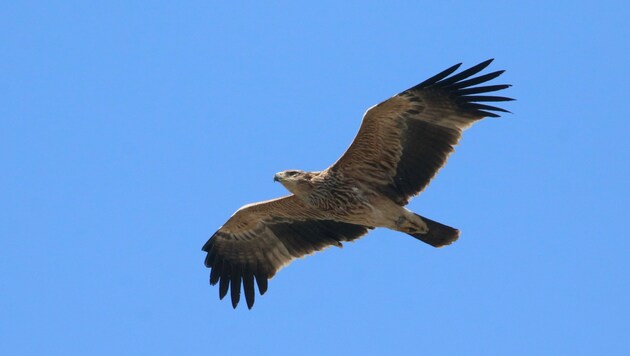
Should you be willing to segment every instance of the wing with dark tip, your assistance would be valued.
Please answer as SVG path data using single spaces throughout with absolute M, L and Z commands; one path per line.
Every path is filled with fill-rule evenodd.
M 343 241 L 351 241 L 367 233 L 368 229 L 363 226 L 344 223 L 328 220 L 319 212 L 310 209 L 293 195 L 277 199 L 246 206 L 240 209 L 214 234 L 202 248 L 206 253 L 205 266 L 211 268 L 210 279 L 211 286 L 219 283 L 219 296 L 222 300 L 230 290 L 232 306 L 236 308 L 240 299 L 241 285 L 244 292 L 248 308 L 252 308 L 255 298 L 254 281 L 256 281 L 260 295 L 266 293 L 268 280 L 274 276 L 278 270 L 296 258 L 301 257 L 334 245 L 341 247 Z
M 481 85 L 501 75 L 505 71 L 497 71 L 482 75 L 475 76 L 489 65 L 493 60 L 488 60 L 454 75 L 462 64 L 455 65 L 411 88 L 369 109 L 365 114 L 359 131 L 352 144 L 339 160 L 328 169 L 362 181 L 368 185 L 402 205 L 406 204 L 410 198 L 424 189 L 446 161 L 461 137 L 463 131 L 477 121 L 485 117 L 498 117 L 500 112 L 509 112 L 504 109 L 487 103 L 509 101 L 514 99 L 485 93 L 492 93 L 508 88 L 508 84 L 490 85 Z

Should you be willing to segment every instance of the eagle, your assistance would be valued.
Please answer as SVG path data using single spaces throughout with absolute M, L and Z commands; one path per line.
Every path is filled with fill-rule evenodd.
M 218 229 L 202 247 L 206 253 L 205 266 L 211 269 L 209 281 L 211 285 L 219 284 L 219 297 L 223 300 L 229 289 L 233 308 L 239 303 L 242 285 L 248 309 L 252 308 L 255 299 L 254 280 L 261 296 L 267 291 L 269 281 L 281 268 L 297 258 L 334 246 L 342 247 L 342 243 L 358 239 L 377 226 L 405 233 L 434 247 L 449 245 L 459 238 L 459 230 L 419 215 L 405 208 L 410 199 L 421 192 L 446 162 L 465 129 L 484 117 L 500 117 L 497 113 L 510 111 L 483 103 L 509 101 L 515 99 L 487 94 L 509 88 L 509 84 L 479 85 L 501 76 L 503 69 L 475 77 L 494 60 L 490 59 L 453 75 L 462 64 L 457 64 L 410 88 L 368 109 L 365 113 L 358 133 L 345 153 L 333 164 L 323 171 L 309 172 L 298 170 L 287 170 L 275 174 L 274 181 L 281 183 L 291 194 L 280 198 L 246 205 L 237 210 L 225 224 Z

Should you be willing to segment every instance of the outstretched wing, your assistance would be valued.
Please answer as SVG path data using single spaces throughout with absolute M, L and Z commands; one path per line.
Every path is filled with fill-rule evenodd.
M 505 71 L 498 71 L 476 77 L 472 77 L 488 66 L 493 59 L 490 59 L 455 75 L 450 76 L 460 67 L 461 63 L 451 67 L 419 84 L 369 109 L 365 114 L 359 131 L 350 147 L 338 161 L 329 168 L 330 171 L 337 171 L 366 183 L 402 205 L 406 204 L 410 198 L 424 189 L 443 165 L 459 140 L 463 131 L 476 121 L 488 116 L 499 117 L 495 112 L 509 112 L 500 108 L 480 103 L 506 101 L 514 99 L 498 96 L 492 96 L 483 94 L 507 88 L 511 85 L 499 85 L 477 86 L 501 75 Z
M 342 246 L 341 241 L 352 241 L 367 233 L 367 227 L 327 220 L 318 212 L 310 209 L 297 198 L 292 195 L 285 197 L 245 206 L 237 211 L 206 243 L 201 250 L 208 252 L 204 264 L 211 269 L 210 284 L 214 285 L 219 283 L 219 295 L 221 300 L 231 290 L 232 305 L 235 309 L 240 299 L 241 282 L 249 309 L 254 305 L 254 278 L 257 283 L 259 292 L 262 296 L 266 292 L 268 279 L 272 278 L 278 270 L 296 258 L 321 250 L 331 245 Z

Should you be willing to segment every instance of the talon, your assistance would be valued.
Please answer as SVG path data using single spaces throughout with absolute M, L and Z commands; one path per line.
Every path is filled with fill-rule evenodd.
M 420 229 L 420 233 L 425 234 L 429 232 L 429 229 L 427 225 L 425 223 Z
M 412 228 L 411 231 L 412 229 L 411 233 L 418 234 L 418 233 L 421 234 L 425 234 L 429 231 L 425 229 L 420 228 L 422 229 L 420 229 Z

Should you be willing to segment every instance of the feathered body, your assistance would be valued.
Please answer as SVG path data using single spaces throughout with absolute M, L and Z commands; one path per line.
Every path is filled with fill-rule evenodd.
M 421 192 L 444 164 L 466 128 L 486 116 L 499 117 L 493 112 L 506 110 L 479 102 L 506 101 L 513 99 L 498 96 L 476 95 L 504 89 L 510 85 L 475 86 L 500 76 L 503 70 L 471 78 L 490 64 L 490 60 L 451 76 L 460 65 L 454 66 L 419 84 L 369 109 L 365 114 L 357 136 L 348 149 L 336 163 L 321 172 L 286 171 L 275 174 L 274 180 L 283 184 L 293 195 L 242 207 L 202 247 L 207 253 L 205 264 L 211 268 L 210 284 L 219 283 L 219 294 L 221 299 L 231 290 L 232 305 L 236 307 L 240 298 L 240 290 L 243 285 L 248 308 L 254 304 L 254 279 L 262 296 L 267 289 L 267 281 L 281 268 L 292 260 L 333 245 L 342 246 L 341 242 L 357 239 L 376 227 L 383 227 L 406 233 L 435 247 L 447 245 L 459 238 L 458 230 L 413 213 L 404 207 L 412 197 Z

